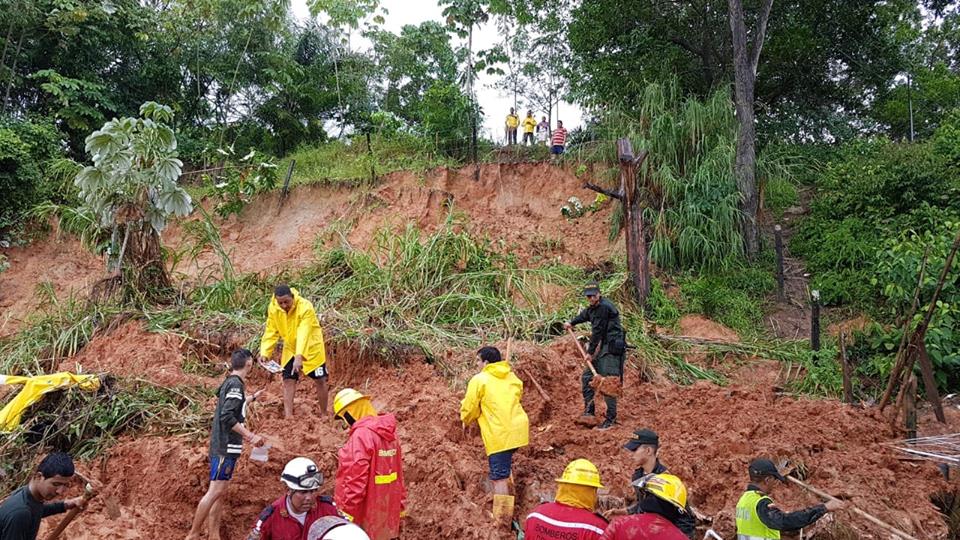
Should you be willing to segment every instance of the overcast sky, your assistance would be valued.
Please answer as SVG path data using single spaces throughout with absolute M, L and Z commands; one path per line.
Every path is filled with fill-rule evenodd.
M 498 77 L 482 73 L 478 75 L 476 90 L 479 103 L 486 114 L 483 125 L 486 137 L 503 140 L 503 120 L 513 104 L 512 95 L 503 94 L 493 86 Z M 381 0 L 381 4 L 387 11 L 384 29 L 398 34 L 403 26 L 409 24 L 416 25 L 428 20 L 443 21 L 442 8 L 433 0 Z M 474 51 L 491 47 L 502 39 L 492 21 L 474 31 Z M 582 112 L 578 106 L 567 103 L 561 103 L 559 109 L 559 118 L 563 120 L 566 128 L 571 129 L 581 126 Z M 292 0 L 292 10 L 299 19 L 308 19 L 310 15 L 305 0 Z M 355 34 L 351 39 L 351 46 L 361 49 L 368 49 L 370 45 L 368 41 Z M 541 111 L 533 111 L 538 119 L 541 115 Z M 455 43 L 460 39 L 454 36 Z

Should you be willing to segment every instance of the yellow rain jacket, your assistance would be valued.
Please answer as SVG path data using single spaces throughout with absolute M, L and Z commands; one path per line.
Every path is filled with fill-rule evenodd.
M 535 128 L 537 124 L 536 118 L 529 116 L 524 118 L 523 123 L 524 133 L 534 133 Z
M 19 426 L 23 412 L 30 406 L 40 400 L 43 395 L 53 391 L 76 386 L 88 391 L 96 391 L 100 386 L 98 375 L 77 375 L 66 371 L 52 374 L 29 377 L 0 375 L 0 385 L 24 385 L 21 390 L 0 412 L 0 432 L 10 432 Z
M 466 394 L 461 403 L 460 416 L 464 425 L 468 425 L 477 419 L 487 455 L 526 446 L 529 441 L 529 420 L 520 402 L 523 390 L 523 382 L 512 372 L 508 361 L 488 363 L 482 371 L 473 377 L 468 384 Z
M 304 355 L 303 373 L 310 373 L 326 363 L 324 339 L 317 315 L 311 302 L 300 296 L 297 289 L 291 288 L 295 304 L 290 313 L 285 312 L 279 305 L 275 297 L 272 297 L 267 313 L 266 329 L 261 339 L 260 354 L 266 358 L 270 358 L 278 342 L 282 337 L 284 350 L 281 364 L 285 366 L 296 355 Z

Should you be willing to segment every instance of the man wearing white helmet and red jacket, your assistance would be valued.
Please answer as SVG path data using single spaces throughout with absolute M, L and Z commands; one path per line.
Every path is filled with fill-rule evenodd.
M 368 397 L 350 387 L 339 391 L 334 400 L 334 415 L 344 421 L 349 428 L 348 440 L 338 453 L 339 464 L 335 486 L 335 500 L 340 511 L 349 519 L 364 529 L 372 540 L 391 540 L 400 536 L 400 525 L 405 506 L 406 492 L 403 479 L 401 447 L 396 435 L 397 422 L 394 415 L 387 413 L 378 414 Z
M 326 516 L 342 516 L 329 496 L 322 496 L 318 493 L 324 478 L 313 461 L 304 457 L 297 457 L 287 463 L 281 475 L 281 480 L 288 488 L 287 494 L 278 499 L 262 511 L 253 530 L 247 538 L 249 540 L 307 540 L 309 531 L 314 522 Z

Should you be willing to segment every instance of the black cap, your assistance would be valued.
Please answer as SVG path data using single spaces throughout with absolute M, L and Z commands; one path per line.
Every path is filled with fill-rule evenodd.
M 757 458 L 750 462 L 749 467 L 749 472 L 752 476 L 761 477 L 773 477 L 784 483 L 786 480 L 771 460 L 764 458 Z
M 659 446 L 659 439 L 657 433 L 648 429 L 639 429 L 634 432 L 633 436 L 622 447 L 632 452 L 637 450 L 640 446 L 645 445 Z
M 599 285 L 594 282 L 587 284 L 583 291 L 584 296 L 588 296 L 599 295 L 600 293 Z

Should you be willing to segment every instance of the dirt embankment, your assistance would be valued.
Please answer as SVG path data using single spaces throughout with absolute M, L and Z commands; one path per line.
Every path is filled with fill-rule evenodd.
M 531 418 L 531 444 L 515 457 L 518 518 L 554 493 L 554 481 L 568 461 L 585 456 L 598 465 L 610 495 L 622 497 L 630 492 L 628 482 L 633 466 L 621 445 L 633 429 L 644 426 L 659 431 L 663 443 L 662 460 L 689 485 L 691 503 L 702 513 L 713 518 L 712 526 L 728 538 L 733 534 L 733 509 L 746 482 L 745 471 L 748 461 L 758 455 L 789 458 L 807 465 L 812 483 L 921 538 L 945 538 L 946 526 L 928 497 L 948 486 L 930 463 L 903 461 L 883 444 L 891 436 L 886 421 L 874 412 L 827 401 L 776 397 L 771 389 L 734 385 L 726 388 L 704 383 L 688 386 L 640 384 L 635 373 L 629 373 L 617 428 L 599 433 L 573 424 L 582 409 L 579 391 L 579 370 L 572 344 L 563 341 L 544 346 L 522 343 L 513 347 L 514 364 L 525 383 L 524 406 Z M 447 361 L 461 371 L 443 375 L 419 358 L 378 358 L 340 344 L 331 346 L 332 390 L 351 385 L 370 395 L 380 409 L 398 415 L 410 509 L 404 527 L 403 538 L 479 539 L 508 538 L 506 533 L 492 532 L 487 514 L 491 502 L 484 489 L 487 466 L 480 438 L 464 439 L 458 420 L 459 400 L 472 363 L 472 351 L 455 351 Z M 106 493 L 70 527 L 74 539 L 181 538 L 188 530 L 193 510 L 207 485 L 207 441 L 168 437 L 148 437 L 121 441 L 104 462 L 88 464 L 107 482 Z M 324 492 L 332 492 L 337 451 L 347 436 L 336 423 L 315 413 L 312 389 L 300 387 L 296 404 L 302 416 L 290 424 L 281 419 L 280 384 L 258 371 L 247 384 L 250 389 L 267 387 L 263 403 L 255 408 L 249 424 L 276 441 L 268 463 L 260 464 L 243 457 L 231 486 L 223 524 L 224 538 L 242 538 L 262 508 L 283 492 L 278 477 L 284 461 L 297 455 L 308 455 L 319 463 L 325 475 Z M 152 339 L 135 325 L 96 339 L 90 351 L 128 352 L 120 342 L 137 342 L 143 362 L 153 354 L 163 357 L 171 343 Z M 815 498 L 786 486 L 776 495 L 781 507 L 791 509 L 815 503 Z M 857 528 L 863 538 L 883 538 L 879 531 L 846 511 L 830 518 Z M 547 404 L 528 377 L 534 375 L 552 400 Z M 108 512 L 103 500 L 113 499 L 119 504 Z M 203 378 L 195 380 L 212 387 L 218 379 Z M 136 369 L 134 364 L 116 363 L 117 369 Z
M 305 186 L 294 189 L 278 212 L 278 192 L 257 197 L 238 217 L 214 220 L 221 229 L 222 243 L 235 268 L 240 272 L 272 271 L 305 265 L 312 260 L 316 244 L 332 247 L 346 243 L 356 249 L 368 249 L 381 229 L 401 230 L 411 223 L 429 233 L 444 223 L 450 207 L 466 216 L 468 230 L 478 238 L 487 237 L 493 241 L 493 248 L 516 255 L 522 262 L 535 266 L 551 260 L 587 266 L 610 258 L 611 247 L 606 240 L 609 223 L 609 204 L 599 212 L 576 220 L 566 220 L 559 211 L 569 197 L 576 196 L 588 204 L 596 194 L 582 187 L 583 181 L 565 170 L 548 164 L 490 164 L 481 166 L 476 180 L 473 166 L 459 170 L 435 169 L 420 176 L 407 172 L 388 174 L 377 186 L 368 188 L 321 186 Z M 85 290 L 104 274 L 103 262 L 82 248 L 76 238 L 48 238 L 25 247 L 3 249 L 11 267 L 0 274 L 0 335 L 12 334 L 38 303 L 33 294 L 39 284 L 50 283 L 59 295 Z M 176 270 L 191 278 L 219 272 L 219 257 L 208 249 L 194 261 L 183 261 Z M 173 223 L 164 233 L 164 246 L 176 250 L 188 243 L 181 223 Z

